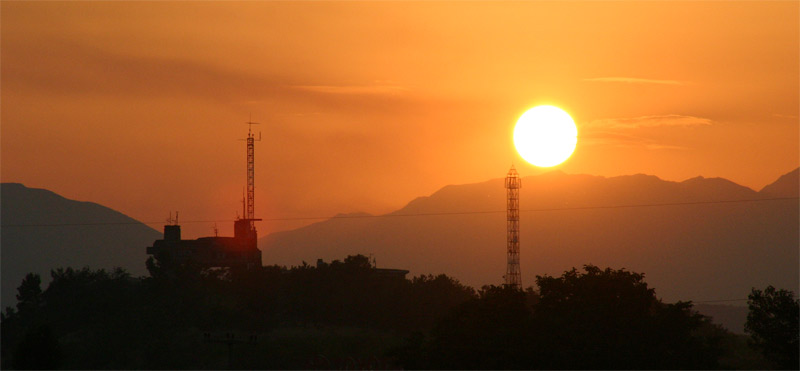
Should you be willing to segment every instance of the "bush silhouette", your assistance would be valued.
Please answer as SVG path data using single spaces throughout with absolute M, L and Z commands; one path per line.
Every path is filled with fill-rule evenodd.
M 752 346 L 760 350 L 766 358 L 773 362 L 775 367 L 782 369 L 798 369 L 800 362 L 798 335 L 799 330 L 798 323 L 800 314 L 799 305 L 800 301 L 794 298 L 794 293 L 786 290 L 777 290 L 772 285 L 763 290 L 752 289 L 751 293 L 748 297 L 749 312 L 745 326 L 745 331 L 751 334 Z

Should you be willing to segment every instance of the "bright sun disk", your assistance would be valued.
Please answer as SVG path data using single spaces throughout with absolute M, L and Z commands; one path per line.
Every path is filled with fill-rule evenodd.
M 525 112 L 518 120 L 515 127 L 513 136 L 515 147 L 523 159 L 536 166 L 543 167 L 549 167 L 557 165 L 565 161 L 573 152 L 577 143 L 577 127 L 568 113 L 559 108 L 552 106 L 537 106 Z

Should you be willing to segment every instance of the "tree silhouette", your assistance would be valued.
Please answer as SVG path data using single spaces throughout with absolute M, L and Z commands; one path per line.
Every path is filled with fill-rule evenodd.
M 478 293 L 478 297 L 464 303 L 438 322 L 432 333 L 433 339 L 426 355 L 430 360 L 430 368 L 439 369 L 509 369 L 530 368 L 526 357 L 529 343 L 528 339 L 532 309 L 527 305 L 524 292 L 509 286 L 484 286 Z
M 714 327 L 703 317 L 692 313 L 690 303 L 662 304 L 638 273 L 585 266 L 583 273 L 574 269 L 559 277 L 538 277 L 538 289 L 524 291 L 502 286 L 485 286 L 478 292 L 445 275 L 424 275 L 410 279 L 373 268 L 368 258 L 358 255 L 315 266 L 205 269 L 153 259 L 148 264 L 152 276 L 135 278 L 123 270 L 59 269 L 51 271 L 52 281 L 43 292 L 37 275 L 28 275 L 19 288 L 19 311 L 9 308 L 2 316 L 2 369 L 18 367 L 100 369 L 184 369 L 219 368 L 227 354 L 214 344 L 202 341 L 204 334 L 231 333 L 258 335 L 260 349 L 245 347 L 234 349 L 237 368 L 307 368 L 310 360 L 319 355 L 332 360 L 382 358 L 389 367 L 526 369 L 538 368 L 714 368 L 717 358 Z
M 656 298 L 655 291 L 647 286 L 643 274 L 608 268 L 604 270 L 592 265 L 585 265 L 583 273 L 573 269 L 564 273 L 561 277 L 537 276 L 540 297 L 534 311 L 534 332 L 547 335 L 536 337 L 537 360 L 546 368 L 596 369 L 715 368 L 720 351 L 718 347 L 719 337 L 713 336 L 704 338 L 695 336 L 695 331 L 702 326 L 710 326 L 709 319 L 691 311 L 691 303 L 664 304 Z
M 744 330 L 751 335 L 751 344 L 762 352 L 766 358 L 773 362 L 775 367 L 782 369 L 798 369 L 800 362 L 798 335 L 799 330 L 798 325 L 800 314 L 800 300 L 794 298 L 794 292 L 785 290 L 778 290 L 770 285 L 764 291 L 753 288 L 748 298 L 749 311 Z
M 593 369 L 714 368 L 721 353 L 719 342 L 723 330 L 711 325 L 709 319 L 691 311 L 691 303 L 664 304 L 656 298 L 655 293 L 644 281 L 644 275 L 623 270 L 601 269 L 587 264 L 583 272 L 573 269 L 559 277 L 537 276 L 538 294 L 531 290 L 525 292 L 509 287 L 486 286 L 479 292 L 478 297 L 465 302 L 437 323 L 427 341 L 419 336 L 412 337 L 396 353 L 402 364 L 408 367 L 462 369 Z M 702 327 L 708 331 L 699 332 Z
M 18 288 L 16 297 L 18 301 L 17 306 L 17 311 L 23 315 L 29 314 L 35 311 L 40 307 L 42 299 L 41 280 L 40 276 L 38 274 L 28 273 Z
M 14 369 L 30 369 L 39 370 L 54 369 L 58 368 L 61 357 L 61 353 L 60 346 L 50 326 L 44 325 L 33 328 L 25 334 L 21 342 L 18 344 L 14 353 L 12 365 Z

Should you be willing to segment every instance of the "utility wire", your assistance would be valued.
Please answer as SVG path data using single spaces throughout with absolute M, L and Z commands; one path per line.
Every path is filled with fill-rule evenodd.
M 798 197 L 780 197 L 776 198 L 738 200 L 704 201 L 641 204 L 595 206 L 551 208 L 523 209 L 522 212 L 559 211 L 582 210 L 609 209 L 654 207 L 673 206 L 719 204 L 792 200 L 798 200 Z M 373 215 L 344 215 L 329 217 L 313 217 L 265 218 L 264 221 L 293 221 L 339 219 L 353 219 L 399 217 L 435 216 L 489 214 L 504 213 L 507 210 L 496 210 L 492 211 L 473 211 L 451 212 L 419 213 Z M 153 224 L 162 224 L 163 220 L 153 222 L 112 222 L 76 223 L 30 224 L 12 224 L 0 225 L 1 228 L 12 227 L 49 227 L 72 226 L 87 226 Z M 722 299 L 716 300 L 690 301 L 695 304 L 748 301 L 745 299 Z M 206 223 L 227 222 L 231 220 L 194 220 L 190 221 L 182 221 L 182 223 Z
M 729 302 L 746 301 L 750 299 L 744 298 L 746 299 L 730 299 L 712 300 L 696 301 L 692 301 L 693 304 L 712 303 L 727 302 Z
M 720 204 L 773 201 L 790 200 L 798 200 L 798 197 L 780 197 L 776 198 L 734 200 L 704 201 L 679 202 L 663 203 L 638 204 L 618 205 L 594 206 L 550 208 L 523 209 L 521 212 L 559 211 L 634 208 L 674 206 L 697 205 Z M 491 214 L 503 213 L 507 210 L 493 210 L 491 211 L 476 211 L 442 212 L 397 214 L 369 215 L 349 215 L 310 217 L 297 217 L 263 218 L 262 221 L 301 221 L 335 219 L 354 219 L 377 218 L 433 216 L 462 215 Z M 141 222 L 134 221 L 130 222 L 106 222 L 72 223 L 30 224 L 6 224 L 0 225 L 1 228 L 14 227 L 50 227 L 73 226 L 131 225 L 139 224 L 152 225 L 164 224 L 164 221 Z M 181 224 L 229 222 L 229 218 L 222 220 L 198 220 L 182 221 Z

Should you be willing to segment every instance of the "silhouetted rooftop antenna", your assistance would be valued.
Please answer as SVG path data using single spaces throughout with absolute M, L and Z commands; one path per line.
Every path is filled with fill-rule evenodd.
M 252 131 L 252 125 L 259 125 L 259 123 L 251 121 L 248 121 L 248 135 L 246 139 L 247 147 L 247 175 L 246 198 L 246 206 L 244 212 L 244 218 L 249 221 L 251 230 L 255 230 L 254 221 L 256 221 L 254 214 L 254 145 L 255 141 L 261 141 L 261 134 L 260 132 L 257 140 Z
M 171 210 L 168 218 L 166 222 L 170 225 L 178 225 L 178 211 L 175 212 L 175 217 L 173 218 Z

